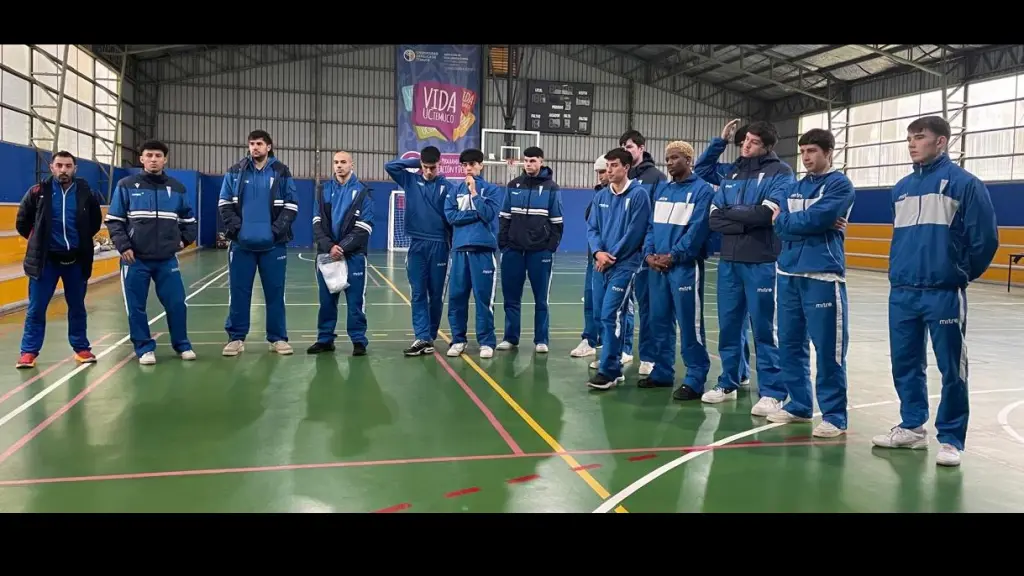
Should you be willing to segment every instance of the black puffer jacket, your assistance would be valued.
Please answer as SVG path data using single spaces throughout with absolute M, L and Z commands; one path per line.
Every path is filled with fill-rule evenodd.
M 51 231 L 51 223 L 53 180 L 52 176 L 29 188 L 21 201 L 16 220 L 16 228 L 19 234 L 29 241 L 23 263 L 24 270 L 27 276 L 39 280 L 45 261 L 49 257 L 48 250 Z M 77 261 L 82 269 L 84 278 L 88 279 L 92 274 L 94 250 L 93 238 L 102 227 L 102 214 L 99 200 L 86 181 L 80 178 L 75 178 L 77 212 L 75 220 L 79 238 Z

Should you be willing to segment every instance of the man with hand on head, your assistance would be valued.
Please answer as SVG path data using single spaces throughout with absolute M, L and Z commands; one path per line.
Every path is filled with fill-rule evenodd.
M 656 356 L 653 370 L 649 378 L 640 381 L 639 387 L 672 387 L 675 376 L 676 324 L 681 336 L 681 355 L 687 371 L 683 383 L 672 395 L 679 400 L 692 400 L 701 398 L 710 368 L 710 358 L 707 350 L 703 311 L 704 301 L 704 244 L 710 232 L 708 219 L 710 204 L 715 193 L 712 187 L 690 171 L 695 149 L 689 143 L 677 141 L 666 146 L 666 161 L 671 180 L 657 185 L 655 192 L 650 225 L 646 237 L 644 255 L 650 269 L 649 278 L 652 331 Z
M 448 290 L 449 300 L 449 321 L 452 332 L 452 341 L 447 352 L 448 357 L 456 357 L 464 352 L 467 344 L 468 306 L 471 292 L 476 302 L 476 339 L 480 346 L 480 358 L 492 358 L 496 342 L 493 311 L 493 298 L 496 291 L 498 263 L 494 255 L 498 248 L 498 213 L 503 203 L 502 188 L 486 181 L 480 174 L 483 168 L 483 153 L 476 149 L 466 149 L 459 155 L 466 177 L 446 198 L 445 211 L 447 220 L 454 228 L 451 264 Z
M 286 322 L 285 291 L 287 264 L 287 245 L 293 238 L 292 227 L 298 208 L 294 182 L 289 168 L 274 156 L 272 138 L 264 130 L 254 130 L 248 137 L 249 155 L 231 167 L 224 178 L 218 206 L 225 225 L 225 235 L 231 242 L 229 258 L 230 307 L 225 326 L 229 341 L 222 351 L 223 356 L 235 356 L 244 350 L 244 342 L 249 331 L 251 302 L 255 276 L 259 272 L 265 300 L 266 335 L 271 351 L 288 356 L 294 352 L 288 341 Z
M 532 145 L 523 151 L 523 174 L 508 183 L 503 205 L 499 217 L 499 232 L 498 243 L 501 254 L 502 293 L 505 316 L 505 336 L 497 348 L 504 351 L 518 346 L 521 332 L 521 302 L 525 281 L 529 278 L 534 298 L 534 341 L 536 353 L 547 353 L 549 340 L 549 318 L 548 301 L 554 255 L 558 248 L 563 233 L 563 221 L 561 191 L 554 181 L 552 169 L 544 165 L 543 150 Z
M 130 337 L 140 364 L 151 365 L 156 363 L 156 342 L 151 336 L 147 313 L 147 303 L 151 282 L 155 285 L 156 295 L 165 310 L 173 350 L 184 360 L 195 360 L 196 356 L 187 334 L 187 307 L 185 290 L 176 253 L 196 241 L 198 230 L 197 222 L 184 185 L 164 172 L 170 148 L 160 141 L 148 141 L 142 144 L 140 160 L 144 171 L 122 179 L 115 187 L 106 219 L 106 225 L 116 249 L 121 253 L 121 279 L 128 316 Z
M 334 178 L 319 184 L 314 194 L 313 234 L 318 254 L 329 254 L 334 261 L 345 260 L 348 272 L 348 287 L 344 290 L 346 302 L 346 329 L 353 346 L 352 356 L 365 356 L 368 343 L 365 309 L 366 266 L 366 252 L 374 221 L 374 211 L 369 187 L 360 181 L 354 171 L 354 164 L 351 154 L 346 151 L 337 151 L 333 158 Z M 319 296 L 318 327 L 317 341 L 307 349 L 308 355 L 335 350 L 334 344 L 340 294 L 330 292 L 316 263 L 314 264 Z
M 410 242 L 406 258 L 406 270 L 411 288 L 411 307 L 414 341 L 404 352 L 407 357 L 433 353 L 444 307 L 443 301 L 448 269 L 452 235 L 452 229 L 446 218 L 445 205 L 446 198 L 454 186 L 440 172 L 441 153 L 437 147 L 429 146 L 421 150 L 419 158 L 393 160 L 385 164 L 385 171 L 404 191 L 405 209 L 404 226 Z
M 96 363 L 87 334 L 87 313 L 85 302 L 88 281 L 93 271 L 94 251 L 93 238 L 101 229 L 102 217 L 100 203 L 85 179 L 76 177 L 77 160 L 68 151 L 60 151 L 53 155 L 49 167 L 52 175 L 32 186 L 21 199 L 16 218 L 16 231 L 28 241 L 22 267 L 28 280 L 28 303 L 24 324 L 20 355 L 16 367 L 20 369 L 33 368 L 43 345 L 46 323 L 46 312 L 60 281 L 63 285 L 64 297 L 67 306 L 68 336 L 76 362 L 84 364 Z
M 627 177 L 632 158 L 626 150 L 617 148 L 605 154 L 610 184 L 596 194 L 588 220 L 588 244 L 594 255 L 596 272 L 593 283 L 595 309 L 599 311 L 602 333 L 602 348 L 597 372 L 588 382 L 589 387 L 605 390 L 624 380 L 622 373 L 621 350 L 624 325 L 623 319 L 635 286 L 635 279 L 643 258 L 643 247 L 650 217 L 650 194 L 638 181 Z
M 775 423 L 810 422 L 813 414 L 812 391 L 808 339 L 813 343 L 816 353 L 816 394 L 823 421 L 813 429 L 813 436 L 827 438 L 841 436 L 847 428 L 847 389 L 846 356 L 849 339 L 844 234 L 837 224 L 848 217 L 855 200 L 855 189 L 844 173 L 832 169 L 832 155 L 835 145 L 834 136 L 827 130 L 813 129 L 803 133 L 798 142 L 802 162 L 808 173 L 792 189 L 786 202 L 773 212 L 774 229 L 782 242 L 782 250 L 778 258 L 777 304 L 779 353 L 781 364 L 780 380 L 789 396 L 789 401 L 779 410 L 769 415 L 768 420 Z

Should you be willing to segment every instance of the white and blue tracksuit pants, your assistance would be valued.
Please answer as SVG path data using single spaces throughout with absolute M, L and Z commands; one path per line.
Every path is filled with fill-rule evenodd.
M 268 251 L 256 252 L 246 250 L 236 243 L 232 243 L 229 252 L 229 313 L 224 327 L 230 341 L 240 340 L 244 341 L 250 330 L 250 310 L 255 278 L 258 271 L 263 289 L 265 304 L 266 330 L 266 338 L 268 342 L 287 341 L 285 293 L 288 251 L 284 244 L 278 244 Z
M 147 310 L 147 303 L 151 281 L 155 286 L 156 296 L 165 310 L 172 348 L 177 354 L 192 349 L 187 333 L 187 307 L 185 290 L 180 272 L 178 259 L 173 257 L 165 260 L 136 260 L 131 265 L 121 261 L 121 283 L 129 324 L 129 334 L 136 354 L 139 358 L 144 354 L 155 350 L 156 344 L 151 334 Z
M 630 310 L 635 288 L 635 281 L 639 267 L 639 258 L 631 258 L 626 261 L 620 261 L 603 272 L 594 271 L 593 279 L 594 309 L 600 323 L 602 344 L 598 372 L 609 378 L 614 379 L 622 375 L 622 351 L 626 326 L 625 317 Z
M 518 346 L 521 333 L 521 317 L 522 297 L 526 280 L 529 278 L 534 298 L 534 344 L 548 344 L 550 327 L 549 299 L 553 262 L 553 253 L 547 250 L 533 251 L 509 250 L 502 251 L 500 259 L 502 295 L 505 315 L 504 340 Z
M 367 322 L 365 311 L 365 292 L 367 281 L 366 277 L 367 271 L 365 254 L 358 254 L 345 258 L 348 269 L 348 288 L 344 290 L 346 305 L 346 331 L 353 344 L 369 345 L 366 334 Z M 318 289 L 319 308 L 318 313 L 318 343 L 329 344 L 333 343 L 337 336 L 335 332 L 338 318 L 338 309 L 341 293 L 330 293 L 317 266 L 314 262 L 314 268 Z
M 599 310 L 595 309 L 593 291 L 594 263 L 592 257 L 588 261 L 585 274 L 583 299 L 584 309 L 584 329 L 581 335 L 581 339 L 586 339 L 589 345 L 594 348 L 601 346 L 601 332 Z M 635 297 L 630 303 L 624 318 L 625 324 L 623 332 L 623 341 L 621 347 L 622 352 L 626 354 L 632 354 L 633 346 L 633 339 L 635 326 L 634 317 L 635 311 Z
M 634 295 L 639 313 L 639 321 L 638 346 L 639 358 L 641 362 L 653 362 L 655 355 L 654 339 L 651 326 L 651 316 L 648 285 L 651 272 L 645 261 L 636 275 Z
M 889 334 L 893 379 L 900 401 L 901 427 L 911 429 L 923 426 L 929 420 L 929 408 L 926 370 L 927 366 L 927 341 L 930 335 L 937 366 L 941 374 L 941 395 L 935 422 L 938 441 L 964 450 L 969 419 L 968 358 L 966 339 L 967 317 L 967 298 L 965 289 L 919 289 L 891 288 L 889 300 Z
M 783 402 L 786 398 L 786 390 L 779 380 L 779 357 L 776 324 L 776 262 L 762 263 L 743 263 L 722 260 L 719 264 L 717 281 L 718 315 L 720 334 L 719 349 L 723 370 L 717 385 L 727 392 L 738 389 L 742 362 L 742 339 L 743 325 L 749 313 L 754 339 L 758 388 L 760 397 L 770 397 Z
M 497 286 L 497 259 L 493 251 L 474 251 L 454 250 L 451 254 L 450 272 L 447 289 L 449 301 L 449 321 L 452 332 L 452 344 L 466 343 L 470 295 L 473 295 L 475 303 L 475 325 L 476 339 L 479 345 L 493 348 L 497 345 L 494 324 L 494 302 Z
M 406 257 L 406 270 L 411 289 L 411 309 L 413 330 L 416 339 L 429 342 L 436 340 L 443 313 L 445 288 L 449 271 L 450 248 L 448 242 L 412 239 Z
M 813 414 L 812 386 L 810 378 L 810 363 L 809 342 L 814 344 L 816 355 L 816 373 L 814 391 L 823 420 L 842 430 L 847 429 L 847 374 L 846 359 L 849 338 L 848 323 L 848 303 L 845 283 L 778 274 L 779 355 L 781 362 L 780 379 L 790 398 L 784 408 L 788 413 L 809 419 Z
M 680 352 L 686 369 L 684 384 L 699 393 L 703 393 L 710 366 L 710 358 L 706 346 L 706 334 L 704 322 L 704 267 L 702 261 L 672 267 L 666 272 L 651 270 L 647 271 L 649 290 L 651 329 L 654 352 L 654 369 L 650 376 L 651 381 L 665 383 L 674 383 L 675 375 L 676 326 L 678 326 L 681 340 Z

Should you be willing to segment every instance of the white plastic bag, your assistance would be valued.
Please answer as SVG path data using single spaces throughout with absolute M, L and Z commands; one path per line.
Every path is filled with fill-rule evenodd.
M 330 293 L 334 294 L 343 291 L 349 287 L 347 261 L 343 258 L 337 261 L 333 260 L 329 254 L 319 254 L 317 257 L 317 265 L 321 275 Z

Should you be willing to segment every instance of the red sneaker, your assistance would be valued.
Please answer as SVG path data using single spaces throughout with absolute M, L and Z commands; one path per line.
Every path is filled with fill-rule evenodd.
M 97 362 L 96 356 L 92 352 L 87 350 L 83 350 L 76 353 L 75 358 L 77 362 L 82 364 L 93 363 Z
M 35 362 L 37 355 L 30 353 L 22 353 L 16 365 L 16 368 L 21 369 L 26 369 L 35 367 Z

